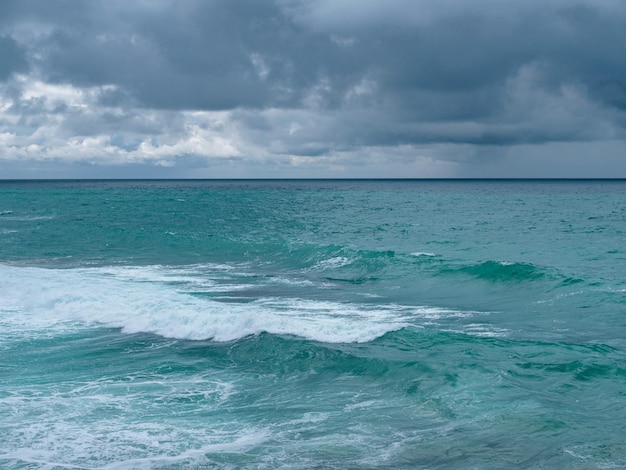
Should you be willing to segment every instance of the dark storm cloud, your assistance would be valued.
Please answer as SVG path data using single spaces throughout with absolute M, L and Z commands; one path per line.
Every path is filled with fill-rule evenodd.
M 334 73 L 337 85 L 347 81 L 354 72 L 345 63 L 326 35 L 315 34 L 295 25 L 271 2 L 203 1 L 161 2 L 143 8 L 136 6 L 112 8 L 102 3 L 84 3 L 65 18 L 57 16 L 53 29 L 40 44 L 44 54 L 37 63 L 48 79 L 84 86 L 116 84 L 145 106 L 168 109 L 231 109 L 239 107 L 295 106 L 300 102 L 304 91 L 318 80 L 320 74 Z M 43 14 L 39 21 L 51 21 Z
M 25 52 L 12 37 L 0 36 L 0 81 L 5 80 L 13 73 L 18 72 L 24 72 L 27 68 L 27 64 Z
M 457 14 L 452 10 L 425 24 L 390 24 L 386 22 L 355 30 L 349 22 L 329 25 L 322 30 L 289 16 L 289 11 L 272 2 L 186 0 L 179 2 L 130 3 L 128 7 L 119 2 L 24 2 L 30 6 L 21 8 L 21 15 L 50 25 L 52 29 L 37 46 L 43 49 L 40 65 L 49 78 L 84 85 L 117 84 L 130 91 L 146 105 L 174 108 L 228 109 L 235 107 L 260 107 L 298 104 L 305 92 L 322 76 L 329 80 L 332 91 L 324 102 L 326 106 L 338 105 L 338 96 L 367 71 L 371 71 L 381 82 L 381 91 L 397 101 L 407 97 L 412 105 L 415 90 L 454 92 L 480 91 L 490 87 L 496 95 L 499 86 L 521 66 L 532 61 L 544 61 L 552 66 L 550 80 L 553 87 L 565 81 L 579 80 L 610 105 L 621 104 L 610 99 L 624 88 L 624 61 L 620 60 L 621 46 L 625 41 L 624 18 L 602 14 L 590 6 L 532 9 L 515 16 L 489 17 L 479 8 Z M 402 8 L 428 9 L 428 2 L 401 3 Z M 342 45 L 340 37 L 346 29 L 351 40 Z M 263 65 L 253 63 L 255 55 Z
M 221 122 L 244 149 L 263 149 L 270 153 L 313 157 L 371 147 L 452 144 L 486 147 L 561 142 L 623 140 L 626 136 L 626 62 L 623 58 L 623 46 L 626 42 L 626 5 L 617 0 L 520 2 L 440 0 L 275 0 L 255 1 L 229 0 L 133 1 L 8 0 L 0 4 L 0 82 L 20 74 L 29 78 L 6 86 L 4 92 L 29 85 L 29 79 L 85 91 L 81 106 L 52 101 L 39 92 L 14 100 L 5 112 L 19 118 L 20 133 L 36 132 L 47 118 L 63 136 L 96 136 L 106 132 L 113 146 L 135 148 L 144 136 L 183 136 L 192 126 L 196 134 L 204 129 L 200 117 L 188 124 L 177 112 L 230 112 Z

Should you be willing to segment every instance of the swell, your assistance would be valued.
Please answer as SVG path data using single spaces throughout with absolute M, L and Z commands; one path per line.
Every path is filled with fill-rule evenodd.
M 601 385 L 609 395 L 619 392 L 626 383 L 626 372 L 624 351 L 599 343 L 577 343 L 518 340 L 506 338 L 487 338 L 474 335 L 405 327 L 388 333 L 368 343 L 349 343 L 332 344 L 293 340 L 288 337 L 266 334 L 237 341 L 228 348 L 228 359 L 238 366 L 274 374 L 285 375 L 315 372 L 335 376 L 368 377 L 378 383 L 407 395 L 418 394 L 442 393 L 442 386 L 451 401 L 459 393 L 474 393 L 488 395 L 487 390 L 481 391 L 488 383 L 487 389 L 498 390 L 504 403 L 505 397 L 540 389 L 551 396 L 566 395 L 565 402 L 590 398 L 578 393 Z M 195 353 L 204 354 L 203 349 L 223 348 L 214 344 L 189 345 Z M 589 404 L 592 408 L 603 406 L 599 404 Z
M 517 283 L 546 281 L 555 282 L 562 285 L 568 285 L 582 282 L 582 279 L 575 278 L 561 273 L 556 269 L 523 262 L 507 262 L 489 260 L 471 264 L 451 265 L 442 266 L 439 272 L 439 275 L 462 276 L 495 283 Z
M 89 374 L 94 365 L 108 365 L 108 371 L 123 376 L 128 359 L 134 359 L 133 369 L 155 374 L 184 372 L 191 375 L 202 374 L 209 368 L 220 370 L 230 369 L 280 378 L 314 374 L 326 377 L 364 377 L 407 394 L 416 393 L 416 386 L 425 393 L 433 387 L 449 387 L 446 393 L 463 392 L 462 386 L 478 390 L 487 384 L 507 395 L 509 390 L 542 390 L 546 393 L 572 394 L 577 389 L 589 389 L 599 383 L 614 383 L 604 390 L 618 392 L 626 383 L 626 371 L 623 351 L 600 343 L 595 344 L 516 340 L 507 338 L 487 338 L 466 334 L 406 327 L 387 333 L 367 343 L 331 343 L 299 339 L 289 335 L 263 333 L 226 342 L 173 340 L 145 333 L 121 335 L 105 330 L 49 336 L 30 341 L 16 342 L 5 353 L 5 359 L 13 361 L 16 367 L 26 362 L 32 363 L 29 368 L 53 368 L 60 374 L 66 373 Z M 42 350 L 50 352 L 47 356 L 34 360 Z
M 28 238 L 15 225 L 6 225 L 0 250 L 0 258 L 6 261 L 63 266 L 122 264 L 126 265 L 155 264 L 186 265 L 209 260 L 214 263 L 253 264 L 263 273 L 273 274 L 277 272 L 298 273 L 306 276 L 357 285 L 405 276 L 446 279 L 457 281 L 472 280 L 497 284 L 547 282 L 554 286 L 578 283 L 582 279 L 560 272 L 557 267 L 544 266 L 523 260 L 465 260 L 453 257 L 449 254 L 427 251 L 388 249 L 374 249 L 337 243 L 321 244 L 302 239 L 302 231 L 309 228 L 293 221 L 289 224 L 281 223 L 276 213 L 259 225 L 253 224 L 240 207 L 236 210 L 204 214 L 177 212 L 185 202 L 170 201 L 157 212 L 146 212 L 137 216 L 127 209 L 121 214 L 117 212 L 121 201 L 99 201 L 98 211 L 90 206 L 76 208 L 73 212 L 50 219 L 29 222 L 37 227 Z M 101 216 L 110 212 L 118 218 L 105 219 Z
M 514 395 L 514 390 L 541 390 L 548 394 L 566 394 L 574 400 L 579 398 L 577 390 L 591 390 L 600 383 L 608 393 L 617 393 L 626 383 L 625 355 L 622 350 L 600 343 L 576 343 L 518 340 L 507 338 L 488 338 L 459 333 L 405 327 L 387 333 L 367 343 L 330 343 L 299 339 L 286 335 L 263 333 L 227 342 L 201 341 L 171 341 L 141 333 L 116 339 L 108 335 L 97 342 L 111 354 L 124 350 L 134 350 L 138 361 L 145 361 L 158 369 L 169 356 L 173 357 L 172 365 L 177 364 L 191 373 L 202 373 L 207 366 L 220 369 L 232 368 L 241 371 L 286 379 L 290 377 L 315 374 L 321 380 L 342 377 L 365 377 L 378 386 L 385 386 L 407 395 L 443 391 L 452 399 L 455 393 L 477 393 L 488 384 L 487 389 L 498 390 L 505 396 Z M 87 362 L 90 354 L 81 354 Z
M 399 253 L 392 250 L 358 250 L 341 247 L 310 248 L 302 258 L 301 263 L 306 270 L 325 273 L 327 279 L 359 284 L 364 282 L 381 280 L 387 277 L 412 276 L 418 275 L 424 278 L 434 278 L 455 281 L 471 280 L 496 284 L 518 283 L 545 283 L 554 287 L 567 286 L 584 282 L 582 278 L 565 274 L 555 267 L 543 266 L 527 262 L 513 262 L 494 260 L 479 261 L 475 262 L 449 258 L 433 253 Z

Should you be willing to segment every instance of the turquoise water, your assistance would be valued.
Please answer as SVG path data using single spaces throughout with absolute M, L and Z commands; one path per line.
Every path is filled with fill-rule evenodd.
M 0 184 L 0 469 L 141 469 L 240 468 L 341 469 L 548 468 L 626 468 L 626 181 L 153 181 L 5 182 Z

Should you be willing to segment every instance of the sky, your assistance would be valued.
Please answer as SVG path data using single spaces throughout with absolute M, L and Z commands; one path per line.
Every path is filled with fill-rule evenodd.
M 173 0 L 1 0 L 0 5 L 0 178 L 354 178 L 626 177 L 626 1 L 618 0 Z

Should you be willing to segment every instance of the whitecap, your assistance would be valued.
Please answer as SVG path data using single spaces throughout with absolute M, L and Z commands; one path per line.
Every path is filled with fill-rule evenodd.
M 431 307 L 325 301 L 287 297 L 261 297 L 245 303 L 221 302 L 213 297 L 192 295 L 199 286 L 206 292 L 220 292 L 224 289 L 210 280 L 202 281 L 193 276 L 187 276 L 183 268 L 169 269 L 165 267 L 53 269 L 6 266 L 0 265 L 0 293 L 5 309 L 0 320 L 5 334 L 44 335 L 78 328 L 103 326 L 117 328 L 126 333 L 151 333 L 174 339 L 230 341 L 264 332 L 299 337 L 328 343 L 368 342 L 387 333 L 431 319 L 462 317 L 473 313 Z
M 333 269 L 348 265 L 352 263 L 352 260 L 346 257 L 340 256 L 327 259 L 318 262 L 310 269 L 315 270 Z

